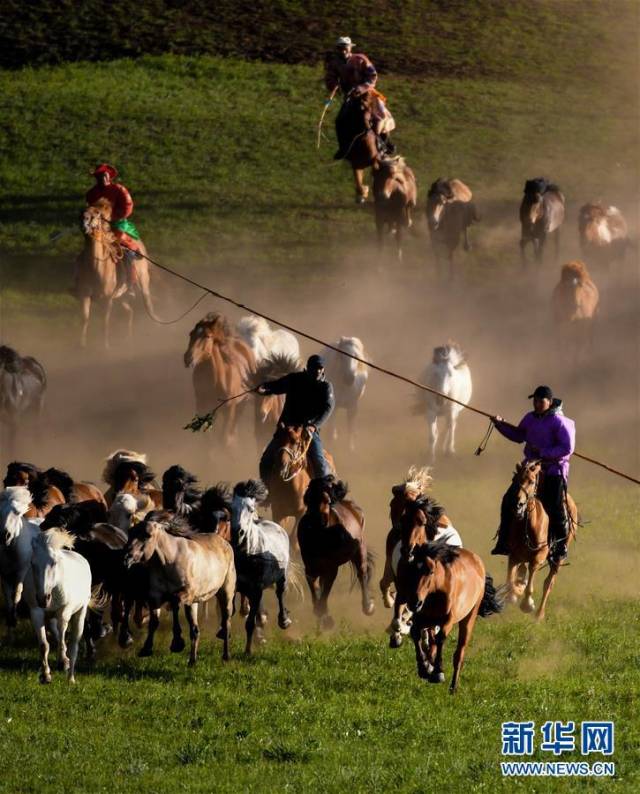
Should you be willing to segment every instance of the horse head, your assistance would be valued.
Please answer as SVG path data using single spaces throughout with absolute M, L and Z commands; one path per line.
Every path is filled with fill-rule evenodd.
M 117 495 L 114 500 L 109 511 L 109 521 L 117 527 L 123 530 L 127 531 L 136 523 L 142 521 L 147 514 L 155 508 L 154 502 L 148 494 L 134 494 L 125 492 Z
M 202 496 L 198 518 L 200 531 L 211 532 L 216 532 L 227 540 L 231 538 L 231 509 L 232 499 L 230 487 L 225 483 L 220 483 L 204 491 Z
M 531 500 L 535 498 L 539 480 L 542 465 L 540 460 L 530 460 L 517 464 L 513 479 L 514 490 L 516 491 L 515 507 L 517 516 L 521 519 L 526 514 L 527 506 Z
M 8 544 L 14 541 L 19 534 L 22 528 L 22 518 L 29 509 L 31 505 L 32 498 L 28 488 L 24 486 L 17 485 L 7 487 L 0 495 L 0 535 L 4 544 Z
M 110 229 L 110 224 L 112 216 L 112 204 L 105 198 L 101 198 L 93 205 L 84 210 L 81 217 L 81 228 L 84 234 L 91 237 L 96 237 L 101 233 Z
M 199 499 L 201 494 L 197 486 L 198 478 L 179 465 L 174 465 L 165 471 L 162 477 L 163 504 L 166 509 L 182 513 L 189 513 Z
M 304 495 L 304 503 L 309 511 L 320 515 L 322 523 L 326 526 L 329 519 L 332 505 L 342 501 L 346 496 L 348 492 L 348 486 L 343 481 L 339 480 L 333 475 L 329 475 L 324 477 L 311 480 Z
M 425 601 L 429 594 L 435 591 L 437 585 L 436 576 L 438 564 L 446 567 L 459 557 L 460 551 L 458 547 L 451 546 L 441 540 L 437 542 L 431 542 L 416 549 L 413 561 L 409 564 L 413 575 L 413 582 L 409 589 L 407 604 L 412 612 L 419 613 L 424 606 Z
M 219 313 L 209 313 L 196 324 L 189 335 L 189 344 L 184 355 L 184 363 L 187 368 L 195 366 L 211 354 L 211 349 L 214 344 L 225 346 L 232 334 L 231 327 L 226 317 Z
M 423 494 L 414 499 L 407 501 L 404 512 L 400 521 L 402 546 L 403 552 L 409 562 L 413 560 L 416 548 L 430 542 L 436 535 L 438 522 L 444 514 L 444 509 L 432 499 Z
M 427 197 L 427 207 L 426 211 L 428 224 L 430 230 L 435 231 L 439 228 L 446 204 L 454 200 L 454 195 L 449 180 L 440 177 L 430 186 Z
M 140 563 L 147 563 L 150 561 L 157 549 L 160 533 L 164 531 L 164 527 L 161 522 L 157 519 L 161 517 L 160 513 L 153 512 L 132 527 L 129 533 L 129 540 L 126 548 L 124 564 L 128 568 Z

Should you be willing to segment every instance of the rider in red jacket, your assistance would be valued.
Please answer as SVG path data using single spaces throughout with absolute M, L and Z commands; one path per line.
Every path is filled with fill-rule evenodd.
M 103 198 L 108 200 L 112 207 L 112 215 L 111 226 L 124 251 L 126 277 L 130 290 L 135 285 L 136 281 L 135 261 L 137 252 L 141 251 L 141 241 L 140 236 L 134 224 L 129 219 L 133 211 L 134 206 L 133 199 L 125 186 L 114 181 L 119 175 L 116 168 L 106 163 L 101 163 L 92 173 L 97 183 L 86 193 L 86 202 L 88 206 L 94 205 L 98 200 Z

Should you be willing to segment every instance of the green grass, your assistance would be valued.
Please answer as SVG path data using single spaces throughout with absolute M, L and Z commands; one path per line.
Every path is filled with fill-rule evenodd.
M 541 627 L 519 614 L 479 621 L 458 694 L 451 698 L 445 686 L 434 687 L 416 678 L 412 649 L 388 650 L 384 636 L 354 636 L 346 628 L 329 642 L 310 635 L 298 643 L 273 642 L 248 661 L 239 657 L 241 642 L 236 636 L 233 661 L 222 665 L 219 644 L 205 639 L 198 668 L 188 671 L 185 658 L 169 655 L 166 636 L 161 636 L 155 658 L 145 660 L 116 656 L 101 660 L 93 673 L 81 672 L 72 691 L 59 673 L 50 688 L 37 684 L 34 650 L 2 650 L 2 687 L 0 691 L 0 790 L 10 792 L 57 791 L 63 779 L 70 791 L 172 792 L 177 790 L 226 792 L 317 789 L 328 792 L 359 791 L 511 791 L 518 785 L 533 791 L 597 790 L 605 785 L 594 781 L 502 782 L 499 771 L 501 721 L 534 720 L 538 729 L 545 720 L 613 719 L 616 726 L 616 780 L 605 782 L 617 791 L 638 791 L 640 758 L 637 740 L 638 616 L 633 603 L 601 600 L 577 616 L 559 610 Z M 537 750 L 532 760 L 551 760 L 549 755 Z M 579 750 L 561 758 L 580 760 Z M 451 648 L 445 657 L 449 674 Z

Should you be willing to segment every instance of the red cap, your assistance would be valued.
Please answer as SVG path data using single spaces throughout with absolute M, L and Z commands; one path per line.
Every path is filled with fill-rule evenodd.
M 95 169 L 92 173 L 92 176 L 96 176 L 102 173 L 108 173 L 111 179 L 115 179 L 118 175 L 117 169 L 114 167 L 106 163 L 100 163 Z

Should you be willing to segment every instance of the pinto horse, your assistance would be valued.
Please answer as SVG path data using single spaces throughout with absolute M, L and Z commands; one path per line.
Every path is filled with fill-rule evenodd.
M 197 414 L 206 414 L 218 405 L 219 401 L 236 396 L 251 387 L 251 377 L 256 368 L 254 355 L 249 347 L 232 329 L 226 317 L 218 313 L 209 313 L 195 325 L 190 334 L 188 347 L 184 355 L 184 366 L 192 369 Z M 223 439 L 226 447 L 232 446 L 236 436 L 239 410 L 248 398 L 248 394 L 237 399 L 231 400 L 222 407 Z
M 547 236 L 553 234 L 555 239 L 555 257 L 557 261 L 560 239 L 560 228 L 565 218 L 565 199 L 558 186 L 550 183 L 545 179 L 541 177 L 525 181 L 524 194 L 519 211 L 521 226 L 520 248 L 522 264 L 526 265 L 525 248 L 528 243 L 532 245 L 536 262 L 542 262 L 543 251 Z
M 502 604 L 496 594 L 491 577 L 487 575 L 481 558 L 476 553 L 439 541 L 416 547 L 411 561 L 401 558 L 398 568 L 398 577 L 407 596 L 407 603 L 413 614 L 411 633 L 415 648 L 418 676 L 432 683 L 443 683 L 442 656 L 444 644 L 454 626 L 458 624 L 458 640 L 453 660 L 453 674 L 449 690 L 452 694 L 456 691 L 467 645 L 469 644 L 477 616 L 484 617 L 502 611 Z
M 110 320 L 114 301 L 118 301 L 127 314 L 129 339 L 133 334 L 133 306 L 128 294 L 126 280 L 118 272 L 122 268 L 123 250 L 111 228 L 112 206 L 107 199 L 102 198 L 83 212 L 81 226 L 85 238 L 83 250 L 77 260 L 76 295 L 80 301 L 82 316 L 81 346 L 86 348 L 92 301 L 104 304 L 104 347 L 110 348 Z M 144 246 L 140 240 L 139 246 L 142 257 L 136 261 L 136 281 L 148 314 L 157 321 L 150 292 L 150 274 Z
M 374 603 L 369 591 L 369 585 L 373 571 L 373 555 L 368 551 L 364 535 L 365 521 L 364 514 L 360 507 L 347 498 L 348 489 L 346 485 L 332 476 L 311 480 L 304 496 L 304 501 L 307 508 L 298 525 L 298 541 L 313 604 L 314 612 L 323 628 L 333 628 L 334 622 L 328 611 L 328 599 L 340 566 L 350 563 L 361 589 L 363 613 L 368 616 L 374 613 Z
M 542 468 L 540 461 L 527 461 L 517 464 L 511 487 L 507 493 L 508 502 L 507 507 L 511 515 L 506 543 L 509 549 L 506 588 L 510 602 L 515 604 L 521 594 L 523 596 L 520 607 L 523 612 L 534 612 L 533 586 L 535 574 L 546 564 L 550 548 L 548 534 L 549 518 L 541 502 L 536 496 Z M 550 571 L 544 582 L 542 599 L 536 615 L 538 620 L 544 619 L 547 601 L 559 569 L 558 562 L 549 561 Z M 569 523 L 567 546 L 574 539 L 578 518 L 577 506 L 571 496 L 566 495 Z M 516 581 L 516 571 L 521 566 L 527 566 L 527 575 L 524 586 L 520 581 Z
M 352 92 L 347 96 L 336 120 L 336 131 L 343 159 L 347 160 L 352 166 L 354 177 L 357 203 L 365 203 L 370 189 L 364 183 L 364 175 L 365 169 L 370 167 L 379 159 L 379 154 L 376 136 L 372 126 L 374 110 L 375 95 L 368 91 L 357 96 Z
M 608 265 L 613 262 L 623 260 L 627 249 L 630 245 L 626 220 L 618 208 L 614 206 L 606 206 L 600 203 L 587 203 L 580 208 L 578 222 L 580 244 L 583 255 L 590 265 Z

